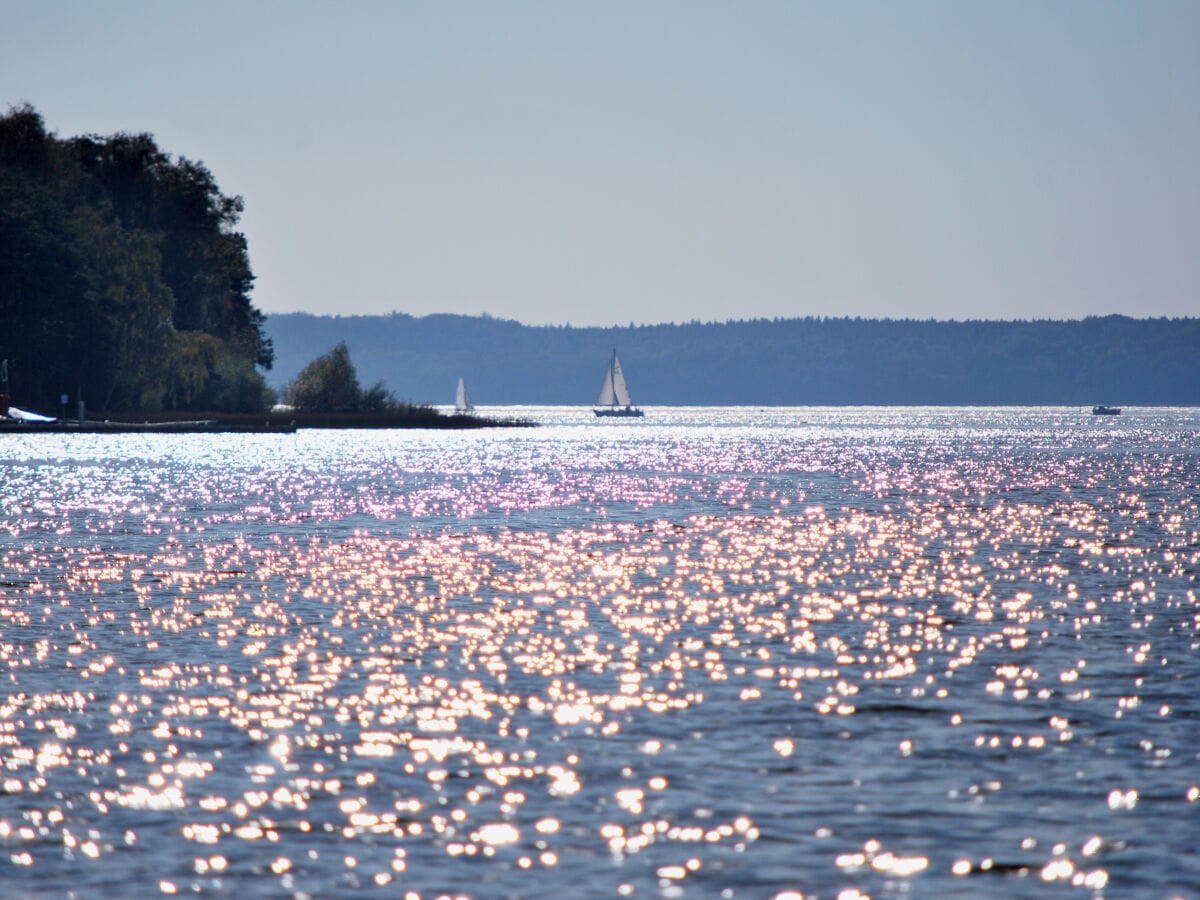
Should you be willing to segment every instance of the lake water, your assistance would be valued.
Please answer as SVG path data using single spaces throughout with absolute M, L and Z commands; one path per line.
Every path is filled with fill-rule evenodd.
M 684 896 L 689 897 L 1200 896 L 1200 505 L 1200 412 L 1187 409 L 1127 409 L 1122 417 L 1096 418 L 1079 409 L 651 409 L 641 422 L 595 421 L 586 409 L 481 409 L 535 418 L 542 428 L 472 432 L 306 431 L 293 435 L 0 436 L 0 892 L 7 896 L 199 894 L 225 896 Z

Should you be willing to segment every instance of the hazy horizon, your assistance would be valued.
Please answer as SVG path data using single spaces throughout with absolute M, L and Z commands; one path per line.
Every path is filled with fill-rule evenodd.
M 164 151 L 207 164 L 223 192 L 246 200 L 242 223 L 257 279 L 252 301 L 266 313 L 489 315 L 533 325 L 609 326 L 824 316 L 954 321 L 1189 316 L 1200 310 L 1200 181 L 1194 171 L 1200 152 L 1200 3 L 915 4 L 693 3 L 576 5 L 366 2 L 340 7 L 314 2 L 167 4 L 141 0 L 96 4 L 3 0 L 5 28 L 0 33 L 0 107 L 31 103 L 58 136 L 148 131 Z
M 684 326 L 693 324 L 706 325 L 719 325 L 778 320 L 783 321 L 811 318 L 826 319 L 860 319 L 867 321 L 958 323 L 1032 323 L 1081 322 L 1089 319 L 1116 316 L 1136 320 L 1168 319 L 1191 320 L 1200 318 L 1200 311 L 1161 315 L 1117 313 L 1089 314 L 1069 317 L 1031 316 L 1016 318 L 996 318 L 974 317 L 945 318 L 905 316 L 858 316 L 851 314 L 811 314 L 791 316 L 752 316 L 717 319 L 671 320 L 632 322 L 633 327 Z M 526 327 L 557 327 L 606 330 L 631 327 L 631 322 L 594 323 L 590 324 L 566 323 L 529 322 L 514 317 L 499 316 L 488 313 L 464 313 L 449 311 L 413 313 L 402 310 L 391 310 L 375 312 L 318 312 L 297 309 L 289 310 L 266 311 L 266 316 L 303 315 L 339 319 L 350 318 L 408 316 L 418 319 L 435 316 L 453 316 L 490 319 L 496 321 L 513 323 Z

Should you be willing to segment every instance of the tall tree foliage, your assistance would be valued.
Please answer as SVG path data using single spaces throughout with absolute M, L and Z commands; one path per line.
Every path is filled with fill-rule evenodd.
M 11 390 L 20 403 L 50 406 L 61 393 L 77 394 L 104 409 L 260 409 L 272 396 L 256 367 L 269 368 L 275 354 L 263 330 L 264 316 L 249 301 L 253 280 L 245 237 L 235 230 L 243 206 L 241 198 L 224 196 L 203 164 L 163 153 L 150 135 L 84 136 L 63 141 L 46 131 L 41 115 L 25 104 L 0 117 L 0 357 L 9 359 Z

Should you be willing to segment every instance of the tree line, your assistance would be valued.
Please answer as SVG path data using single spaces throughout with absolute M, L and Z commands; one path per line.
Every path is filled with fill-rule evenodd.
M 959 321 L 808 318 L 686 323 L 603 328 L 532 326 L 486 316 L 431 315 L 323 316 L 296 313 L 269 315 L 265 328 L 279 349 L 275 373 L 283 381 L 336 340 L 349 346 L 365 381 L 382 381 L 395 394 L 421 402 L 451 403 L 457 378 L 464 377 L 477 404 L 541 403 L 586 405 L 595 400 L 612 348 L 618 348 L 635 403 L 693 405 L 1094 405 L 1200 405 L 1200 318 L 1147 319 L 1108 316 L 1066 321 Z
M 47 131 L 41 115 L 28 104 L 12 108 L 0 120 L 0 358 L 6 359 L 13 403 L 56 410 L 60 395 L 86 400 L 90 408 L 104 410 L 259 410 L 271 404 L 274 395 L 260 370 L 271 367 L 275 351 L 263 328 L 264 316 L 249 300 L 254 279 L 244 236 L 235 229 L 244 206 L 241 198 L 224 196 L 204 164 L 163 152 L 149 134 L 92 135 L 62 139 Z

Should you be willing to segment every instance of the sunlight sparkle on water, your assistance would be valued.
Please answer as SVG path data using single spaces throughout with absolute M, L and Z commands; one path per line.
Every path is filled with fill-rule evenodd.
M 228 891 L 256 871 L 277 890 L 394 889 L 396 882 L 436 895 L 442 866 L 481 865 L 514 891 L 599 854 L 617 868 L 575 870 L 595 890 L 693 885 L 706 895 L 731 871 L 793 840 L 807 864 L 768 892 L 883 891 L 898 881 L 920 885 L 1004 875 L 1096 893 L 1109 887 L 1131 843 L 1157 823 L 1196 817 L 1194 720 L 1200 553 L 1196 445 L 1116 454 L 1023 447 L 1024 460 L 938 433 L 940 443 L 812 441 L 762 431 L 690 446 L 647 440 L 652 465 L 623 471 L 624 448 L 604 445 L 586 466 L 564 447 L 456 445 L 419 465 L 417 453 L 367 442 L 365 454 L 386 472 L 371 478 L 352 454 L 307 473 L 253 452 L 237 467 L 114 459 L 59 481 L 61 496 L 7 494 L 0 607 L 0 745 L 3 761 L 0 836 L 9 870 L 59 878 L 126 852 L 153 852 L 163 892 Z M 1023 810 L 1037 837 L 973 830 L 977 809 Z M 9 484 L 35 484 L 52 464 L 42 459 L 19 467 Z M 562 458 L 565 474 L 546 476 L 529 458 Z M 494 471 L 468 476 L 466 462 L 487 455 Z M 1105 754 L 1115 727 L 1133 749 Z M 1040 782 L 1046 768 L 1069 774 L 1058 788 Z M 923 815 L 959 823 L 934 835 Z M 878 823 L 897 816 L 909 826 L 884 834 Z M 1183 863 L 1169 884 L 1187 885 L 1191 870 Z

